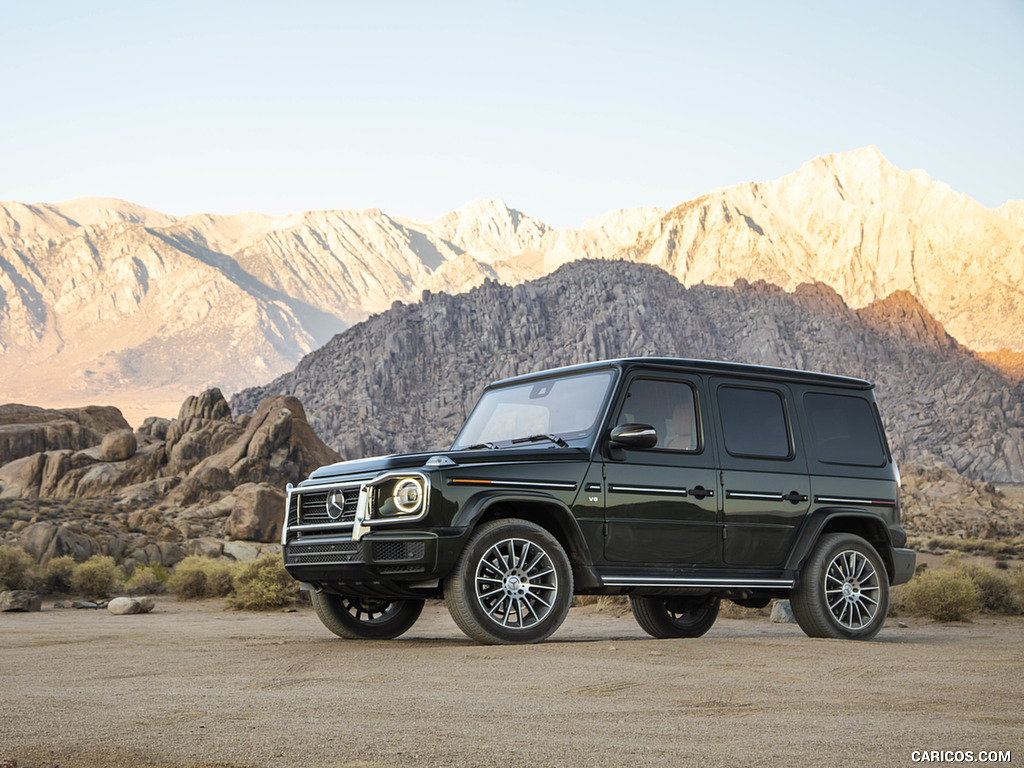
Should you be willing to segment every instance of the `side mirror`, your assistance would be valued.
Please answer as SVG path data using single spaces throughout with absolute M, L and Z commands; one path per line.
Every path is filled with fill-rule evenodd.
M 655 427 L 644 424 L 623 424 L 613 428 L 610 433 L 610 442 L 613 447 L 637 450 L 654 448 L 658 441 L 658 437 Z

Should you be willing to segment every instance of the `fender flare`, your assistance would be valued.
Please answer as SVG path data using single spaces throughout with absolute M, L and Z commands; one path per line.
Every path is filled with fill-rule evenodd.
M 541 492 L 523 491 L 487 490 L 473 495 L 462 507 L 453 519 L 452 526 L 472 528 L 491 510 L 498 504 L 526 504 L 535 510 L 540 509 L 545 511 L 550 517 L 539 516 L 535 514 L 519 517 L 533 521 L 546 528 L 560 541 L 566 550 L 573 566 L 592 567 L 593 562 L 587 544 L 577 521 L 571 510 L 563 501 Z
M 800 571 L 804 563 L 824 529 L 831 523 L 838 520 L 856 521 L 854 527 L 870 529 L 874 536 L 867 539 L 877 550 L 885 565 L 890 579 L 893 575 L 894 565 L 891 551 L 892 545 L 890 536 L 886 523 L 876 515 L 856 508 L 842 507 L 825 507 L 816 510 L 805 519 L 785 565 L 788 570 Z M 857 531 L 851 531 L 857 535 L 863 535 Z

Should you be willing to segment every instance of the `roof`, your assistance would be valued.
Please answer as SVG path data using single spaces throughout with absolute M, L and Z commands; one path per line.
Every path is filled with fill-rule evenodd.
M 732 362 L 679 358 L 657 357 L 632 357 L 586 363 L 534 372 L 493 382 L 490 386 L 502 386 L 546 376 L 609 368 L 625 369 L 639 366 L 661 370 L 749 377 L 763 380 L 786 381 L 835 386 L 864 390 L 874 388 L 874 383 L 859 378 L 816 372 Z

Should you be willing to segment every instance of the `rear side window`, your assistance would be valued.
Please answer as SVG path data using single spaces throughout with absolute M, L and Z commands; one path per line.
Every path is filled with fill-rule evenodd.
M 743 457 L 786 459 L 791 457 L 791 442 L 782 397 L 777 391 L 726 386 L 718 388 L 718 399 L 723 427 L 723 433 L 726 449 L 731 455 Z
M 806 393 L 803 399 L 815 454 L 821 463 L 876 467 L 886 464 L 885 454 L 870 402 L 858 397 L 817 393 Z

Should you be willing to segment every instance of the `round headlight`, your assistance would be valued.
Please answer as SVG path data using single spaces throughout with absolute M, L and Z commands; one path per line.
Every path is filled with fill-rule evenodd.
M 397 483 L 394 489 L 392 496 L 394 502 L 398 510 L 402 513 L 408 514 L 416 512 L 422 504 L 423 491 L 422 486 L 418 480 L 411 478 L 406 478 Z

